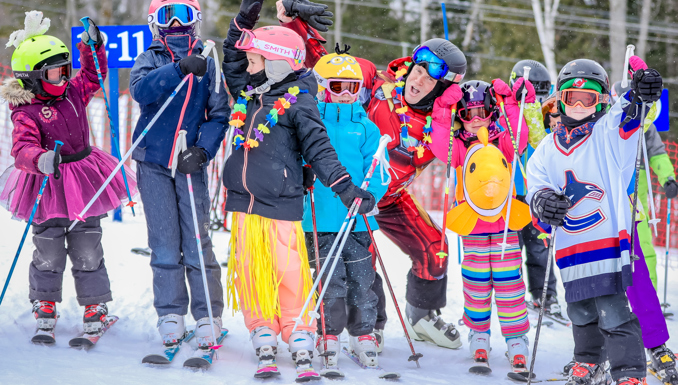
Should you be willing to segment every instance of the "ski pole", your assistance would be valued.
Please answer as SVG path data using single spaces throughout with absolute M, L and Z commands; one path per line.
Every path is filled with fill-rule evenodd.
M 414 361 L 419 369 L 420 367 L 419 358 L 423 357 L 423 353 L 416 353 L 407 329 L 396 297 L 392 287 L 382 258 L 378 250 L 376 242 L 371 228 L 369 224 L 367 216 L 363 215 L 364 220 L 373 246 L 377 259 L 379 263 L 390 293 L 402 326 L 412 354 L 408 359 L 408 361 Z
M 314 194 L 314 186 L 310 186 L 308 190 L 311 204 L 311 208 L 313 229 L 314 249 L 315 257 L 315 261 L 316 271 L 318 271 L 320 265 L 320 261 L 318 239 L 315 205 Z M 324 305 L 322 302 L 320 307 L 321 321 L 321 329 L 324 346 L 324 352 L 320 355 L 324 356 L 325 366 L 327 366 L 327 361 L 326 356 L 329 354 L 327 350 L 326 330 L 326 326 L 324 309 Z M 321 277 L 316 277 L 319 281 L 318 286 L 318 290 L 322 291 L 322 284 Z M 310 168 L 310 164 L 305 166 Z
M 508 118 L 508 114 L 506 113 L 504 101 L 503 96 L 497 94 L 495 95 L 498 104 L 505 119 L 507 126 L 507 131 L 509 132 L 513 147 L 514 147 L 514 151 L 518 152 L 518 145 L 515 138 Z M 517 163 L 523 175 L 524 179 L 526 174 L 525 170 L 524 163 L 518 158 Z
M 548 290 L 544 287 L 542 291 L 541 304 L 537 326 L 530 367 L 527 380 L 528 385 L 532 384 L 532 379 L 540 334 L 545 306 L 544 306 Z M 548 257 L 544 282 L 547 283 L 550 278 L 550 271 L 553 257 L 553 253 L 555 249 L 555 238 L 557 226 L 552 226 L 551 233 L 551 241 L 549 247 Z
M 125 161 L 128 159 L 144 137 L 153 126 L 183 86 L 194 75 L 190 74 L 183 78 L 164 103 L 127 152 L 118 163 L 112 172 L 88 203 L 83 209 L 80 214 L 76 214 L 76 218 L 72 223 L 67 232 L 70 232 L 78 221 L 84 221 L 83 217 L 102 193 L 112 180 L 117 172 L 123 166 Z M 210 40 L 208 40 L 203 51 L 203 55 L 207 53 L 213 48 L 215 43 Z
M 441 2 L 441 8 L 443 16 L 443 20 L 444 34 L 446 40 L 449 40 L 448 27 L 448 21 L 447 17 L 446 6 L 445 2 Z
M 316 290 L 330 260 L 345 230 L 350 231 L 358 208 L 363 199 L 356 198 L 350 208 L 331 247 L 326 260 L 319 272 L 317 273 L 317 277 L 312 287 L 307 296 L 304 304 L 300 312 L 298 317 L 294 318 L 295 323 L 293 333 L 298 325 L 302 320 L 302 316 L 307 309 L 315 291 Z M 383 135 L 380 140 L 378 149 L 373 157 L 373 161 L 363 182 L 361 188 L 366 189 L 376 166 L 384 157 L 384 153 L 386 149 L 386 145 L 391 141 L 391 137 L 387 135 Z M 318 316 L 316 307 L 316 311 L 309 312 L 309 315 L 316 317 Z M 318 301 L 321 302 L 325 291 L 322 291 Z M 333 273 L 333 269 L 336 265 L 336 259 L 333 263 L 333 267 L 328 277 Z M 341 254 L 337 252 L 337 258 Z
M 49 175 L 45 175 L 43 179 L 35 202 L 28 220 L 17 251 L 6 280 L 1 294 L 0 295 L 0 306 L 3 300 L 11 278 L 19 257 L 29 230 L 41 199 L 44 189 L 49 178 Z M 58 169 L 61 147 L 64 143 L 60 141 L 55 141 L 54 175 L 54 179 L 60 179 L 60 173 Z
M 639 176 L 641 161 L 643 137 L 644 137 L 644 118 L 646 110 L 646 103 L 641 100 L 642 102 L 640 127 L 638 128 L 639 132 L 639 136 L 636 156 L 634 190 L 632 206 L 632 215 L 630 247 L 630 255 L 632 271 L 633 273 L 635 270 L 635 261 L 640 258 L 636 256 L 634 247 L 635 241 L 636 218 L 638 198 Z
M 656 238 L 658 236 L 657 227 L 657 223 L 659 223 L 661 219 L 656 218 L 656 214 L 651 180 L 650 169 L 647 152 L 647 148 L 646 141 L 644 133 L 645 123 L 643 118 L 643 122 L 641 124 L 641 128 L 642 132 L 640 134 L 642 138 L 642 148 L 645 168 L 646 172 L 646 176 L 648 189 L 648 194 L 651 212 L 651 219 L 647 222 L 652 225 L 654 229 L 654 234 Z
M 218 205 L 219 197 L 219 193 L 222 189 L 223 172 L 226 166 L 226 162 L 230 156 L 232 148 L 231 142 L 234 134 L 234 130 L 231 126 L 227 132 L 224 150 L 224 158 L 222 168 L 218 178 L 218 182 L 216 187 L 216 191 L 215 195 L 211 204 L 211 212 L 216 212 Z M 209 226 L 212 232 L 215 230 L 215 226 Z M 221 219 L 217 215 L 217 220 Z M 217 230 L 221 227 L 217 227 L 216 230 Z
M 520 136 L 522 127 L 525 104 L 525 100 L 527 92 L 527 88 L 525 84 L 528 80 L 531 67 L 527 66 L 523 66 L 524 72 L 523 78 L 524 80 L 524 85 L 522 93 L 520 111 L 516 136 L 518 142 L 514 149 L 515 153 L 512 161 L 511 180 L 510 178 L 509 198 L 507 204 L 507 211 L 505 219 L 505 228 L 503 234 L 503 240 L 501 244 L 502 249 L 501 254 L 501 259 L 502 261 L 505 254 L 506 247 L 510 245 L 507 244 L 507 239 L 509 224 L 509 219 L 511 211 L 511 204 L 512 200 L 511 198 L 514 188 L 514 181 L 516 169 L 516 163 L 519 159 L 520 155 L 519 152 Z M 509 120 L 508 115 L 505 120 Z
M 664 300 L 662 304 L 662 307 L 664 310 L 670 306 L 667 302 L 667 290 L 669 259 L 670 235 L 671 211 L 671 199 L 667 199 L 667 215 L 666 232 L 665 236 L 666 240 L 665 261 L 665 269 L 664 292 Z
M 89 45 L 92 52 L 93 57 L 98 79 L 103 94 L 110 125 L 111 137 L 115 150 L 115 152 L 119 161 L 121 160 L 121 155 L 117 136 L 118 134 L 117 121 L 113 118 L 104 85 L 104 80 L 101 72 L 97 54 L 96 52 L 95 45 L 90 36 L 87 45 Z M 132 199 L 124 168 L 121 168 L 121 172 L 129 201 L 126 206 L 130 207 L 134 217 L 135 215 L 134 205 L 137 204 Z M 85 31 L 89 34 L 90 22 L 90 18 L 87 16 L 80 19 L 84 27 Z
M 200 264 L 201 273 L 203 282 L 203 287 L 205 294 L 211 331 L 214 343 L 211 349 L 218 349 L 222 346 L 217 344 L 217 337 L 214 331 L 214 320 L 209 289 L 207 281 L 205 264 L 199 227 L 191 175 L 189 174 L 185 174 L 186 176 L 192 215 L 193 224 L 195 232 L 196 241 Z M 187 149 L 186 138 L 187 131 L 180 129 L 177 144 L 178 151 L 174 152 L 177 157 L 179 154 Z
M 446 236 L 446 226 L 447 218 L 446 211 L 448 210 L 449 198 L 449 189 L 452 159 L 454 136 L 454 123 L 456 115 L 457 106 L 456 103 L 451 108 L 451 122 L 449 139 L 448 154 L 446 169 L 446 177 L 444 187 L 443 221 L 440 247 L 440 251 L 436 254 L 439 258 L 439 267 L 442 268 L 443 260 L 449 255 L 445 252 Z M 443 7 L 444 9 L 444 2 Z

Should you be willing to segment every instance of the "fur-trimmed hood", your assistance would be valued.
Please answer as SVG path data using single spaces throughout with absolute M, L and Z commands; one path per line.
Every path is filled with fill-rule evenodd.
M 23 88 L 19 83 L 17 79 L 12 77 L 5 79 L 0 88 L 0 98 L 7 101 L 10 105 L 15 107 L 26 104 L 30 104 L 35 97 L 33 93 Z

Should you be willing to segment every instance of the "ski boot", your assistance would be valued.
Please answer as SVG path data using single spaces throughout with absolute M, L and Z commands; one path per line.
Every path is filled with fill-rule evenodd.
M 650 357 L 650 362 L 648 362 L 648 371 L 665 384 L 678 385 L 678 372 L 676 368 L 676 358 L 670 349 L 668 349 L 665 344 L 652 349 L 646 349 Z
M 37 322 L 37 325 L 35 334 L 31 341 L 37 344 L 54 344 L 55 342 L 54 331 L 58 316 L 55 303 L 56 302 L 35 300 L 33 306 L 32 310 Z
M 647 385 L 646 379 L 644 378 L 640 379 L 636 378 L 625 377 L 620 379 L 616 382 L 616 385 Z
M 603 385 L 607 384 L 605 371 L 601 365 L 576 362 L 570 370 L 567 383 L 564 385 Z
M 571 370 L 575 365 L 576 364 L 576 360 L 573 358 L 569 363 L 564 366 L 563 371 L 563 375 L 568 376 Z
M 436 315 L 436 311 L 423 309 L 418 308 L 407 303 L 406 310 L 407 322 L 405 322 L 408 332 L 413 339 L 421 341 L 428 341 L 445 348 L 456 349 L 460 348 L 462 344 L 459 333 L 452 323 L 445 323 L 439 314 L 439 310 L 437 311 L 438 315 Z
M 83 317 L 83 328 L 85 333 L 90 334 L 99 334 L 104 327 L 108 324 L 108 309 L 106 303 L 100 303 L 86 306 Z
M 360 361 L 364 366 L 373 368 L 378 366 L 377 347 L 376 339 L 373 335 L 369 334 L 368 335 L 356 336 L 349 336 L 349 347 L 351 351 Z
M 320 375 L 315 371 L 312 365 L 313 352 L 314 348 L 314 339 L 310 332 L 302 331 L 298 331 L 291 334 L 289 338 L 289 350 L 295 363 L 297 374 L 296 382 L 304 382 L 321 379 Z
M 199 348 L 206 349 L 215 345 L 214 337 L 218 338 L 221 334 L 222 322 L 221 317 L 214 317 L 213 320 L 214 321 L 212 325 L 210 325 L 209 317 L 205 317 L 198 320 L 196 324 L 195 331 L 195 335 Z
M 473 365 L 469 369 L 469 373 L 480 374 L 487 374 L 491 373 L 491 369 L 489 365 L 490 339 L 490 333 L 473 331 L 472 329 L 468 338 L 470 352 L 474 362 Z
M 326 342 L 319 336 L 316 346 L 320 356 L 324 358 L 325 366 L 328 367 L 337 367 L 339 354 L 341 347 L 337 336 L 328 334 L 326 337 Z M 327 350 L 325 350 L 325 342 L 327 345 Z
M 373 333 L 376 339 L 377 345 L 377 353 L 382 353 L 384 348 L 384 344 L 385 340 L 384 339 L 384 330 L 382 329 L 375 329 L 374 328 Z
M 258 364 L 258 368 L 254 376 L 256 378 L 268 378 L 281 375 L 276 364 L 277 344 L 277 336 L 273 330 L 267 327 L 258 327 L 251 334 L 252 343 L 259 360 Z
M 529 356 L 529 341 L 527 336 L 525 335 L 518 337 L 509 339 L 506 341 L 508 350 L 506 354 L 510 364 L 512 372 L 520 374 L 526 377 L 529 373 L 529 369 L 527 364 L 527 360 Z
M 184 322 L 184 316 L 175 314 L 170 314 L 159 317 L 157 327 L 163 341 L 163 345 L 166 347 L 172 347 L 177 345 L 187 334 Z

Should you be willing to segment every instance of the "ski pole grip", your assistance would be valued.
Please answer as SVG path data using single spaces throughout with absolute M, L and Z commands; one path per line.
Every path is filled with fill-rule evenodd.
M 90 17 L 88 16 L 86 16 L 80 19 L 80 20 L 83 25 L 85 32 L 89 34 L 90 22 Z M 88 41 L 87 45 L 94 46 L 94 41 L 93 43 L 91 36 L 88 40 Z
M 525 81 L 529 80 L 529 73 L 531 69 L 531 67 L 527 66 L 525 66 L 523 67 L 524 71 L 523 77 Z
M 61 175 L 60 171 L 58 167 L 60 163 L 60 153 L 63 142 L 57 140 L 56 142 L 55 140 L 55 155 L 53 163 L 54 169 L 54 178 L 56 179 L 60 179 Z
M 207 56 L 211 50 L 215 47 L 215 42 L 211 40 L 207 40 L 204 47 L 202 54 L 203 56 Z
M 629 68 L 630 58 L 634 55 L 635 47 L 632 43 L 627 46 L 625 57 L 624 72 L 624 76 L 622 80 L 621 86 L 624 88 L 628 87 L 628 80 Z
M 387 134 L 380 137 L 378 148 L 373 157 L 375 159 L 382 159 L 388 144 L 393 139 Z

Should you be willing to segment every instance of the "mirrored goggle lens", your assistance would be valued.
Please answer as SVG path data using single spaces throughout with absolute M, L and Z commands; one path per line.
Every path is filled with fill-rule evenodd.
M 595 106 L 599 103 L 599 95 L 596 91 L 590 92 L 582 90 L 566 90 L 561 92 L 560 99 L 566 106 L 573 107 L 577 104 L 580 103 L 583 107 L 587 108 Z
M 443 60 L 439 58 L 432 52 L 427 48 L 427 47 L 423 47 L 415 51 L 413 58 L 414 63 L 425 67 L 431 77 L 437 80 L 443 80 L 446 76 L 448 74 L 449 68 Z
M 470 108 L 460 111 L 459 115 L 461 120 L 465 122 L 470 122 L 477 118 L 483 120 L 487 119 L 491 116 L 491 112 L 483 107 L 474 107 Z
M 184 25 L 192 24 L 196 19 L 196 11 L 191 7 L 184 4 L 170 4 L 162 7 L 157 10 L 157 24 L 164 26 L 169 26 L 174 19 L 176 19 Z
M 252 32 L 250 31 L 244 30 L 241 35 L 236 45 L 236 48 L 243 49 L 248 48 L 252 45 L 254 40 L 254 36 Z
M 58 67 L 47 68 L 43 70 L 43 80 L 49 83 L 57 84 L 61 82 L 63 78 L 70 79 L 71 73 L 71 68 L 70 64 L 66 64 Z
M 329 80 L 329 88 L 332 93 L 339 94 L 346 92 L 351 93 L 349 94 L 354 95 L 359 92 L 360 86 L 360 82 L 356 81 L 343 81 Z

